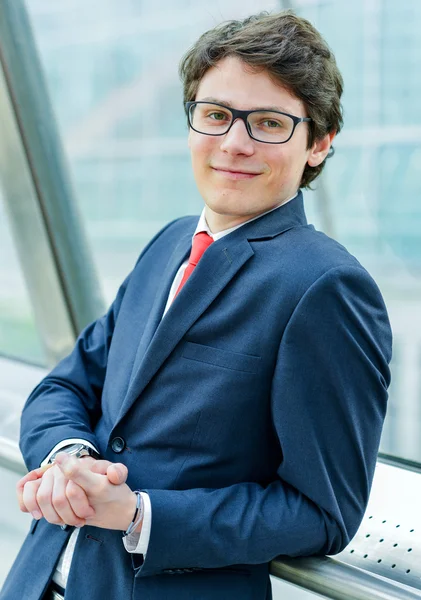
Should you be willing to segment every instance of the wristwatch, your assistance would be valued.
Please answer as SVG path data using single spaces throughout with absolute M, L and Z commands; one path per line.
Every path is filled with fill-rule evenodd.
M 79 458 L 86 456 L 91 456 L 96 459 L 100 459 L 100 454 L 89 446 L 82 443 L 74 443 L 63 447 L 53 453 L 49 459 L 48 464 L 53 463 L 57 454 L 61 452 L 65 452 L 70 455 Z

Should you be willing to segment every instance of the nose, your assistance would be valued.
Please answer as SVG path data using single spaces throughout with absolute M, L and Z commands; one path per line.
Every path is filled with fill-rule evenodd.
M 250 137 L 246 128 L 246 124 L 240 119 L 236 119 L 230 129 L 222 138 L 220 149 L 224 152 L 232 154 L 241 154 L 249 156 L 254 153 L 254 142 Z

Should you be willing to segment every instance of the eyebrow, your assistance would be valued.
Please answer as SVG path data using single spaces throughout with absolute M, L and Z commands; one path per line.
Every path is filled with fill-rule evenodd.
M 201 101 L 214 103 L 221 104 L 229 108 L 234 108 L 230 101 L 218 99 L 214 97 L 206 97 L 200 100 Z M 257 106 L 249 109 L 250 110 L 265 110 L 281 112 L 290 114 L 288 110 L 284 108 L 276 106 L 266 106 L 264 107 L 260 106 Z

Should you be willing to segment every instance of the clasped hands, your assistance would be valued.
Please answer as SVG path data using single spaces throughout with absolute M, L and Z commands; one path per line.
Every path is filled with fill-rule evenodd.
M 45 518 L 48 522 L 59 525 L 69 525 L 77 527 L 88 525 L 104 528 L 125 531 L 128 527 L 134 514 L 136 505 L 136 496 L 126 483 L 128 472 L 125 465 L 104 460 L 96 460 L 92 457 L 75 458 L 63 452 L 58 454 L 53 465 L 49 468 L 41 467 L 30 472 L 19 481 L 16 488 L 21 512 L 30 512 L 35 519 Z M 137 530 L 141 530 L 141 523 Z

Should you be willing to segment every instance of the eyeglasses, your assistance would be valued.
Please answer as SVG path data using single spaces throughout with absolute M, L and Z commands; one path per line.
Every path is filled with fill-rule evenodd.
M 241 119 L 244 123 L 250 137 L 256 141 L 274 144 L 280 144 L 288 142 L 291 138 L 297 125 L 302 122 L 311 122 L 312 118 L 304 118 L 277 111 L 267 110 L 252 110 L 248 111 L 229 108 L 221 104 L 201 101 L 186 102 L 185 106 L 188 117 L 189 125 L 196 132 L 207 135 L 216 136 L 225 135 L 237 119 Z

